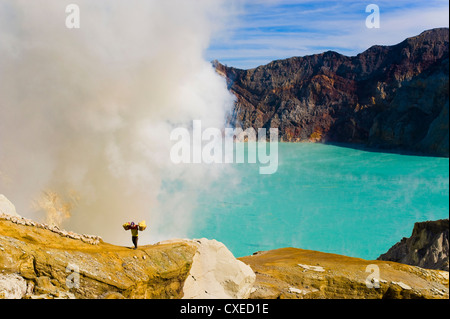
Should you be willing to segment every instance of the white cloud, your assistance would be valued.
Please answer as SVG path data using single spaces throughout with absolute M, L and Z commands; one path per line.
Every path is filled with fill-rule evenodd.
M 394 2 L 390 1 L 376 1 L 380 8 L 381 16 L 381 29 L 368 29 L 365 25 L 365 20 L 368 14 L 365 10 L 365 5 L 358 1 L 351 0 L 338 2 L 332 1 L 321 1 L 319 6 L 317 2 L 309 1 L 282 1 L 259 0 L 246 6 L 247 12 L 241 14 L 239 22 L 235 25 L 228 27 L 229 34 L 235 33 L 220 43 L 214 42 L 208 53 L 208 57 L 217 59 L 232 66 L 248 68 L 267 63 L 273 60 L 319 53 L 328 50 L 333 50 L 348 55 L 355 55 L 367 49 L 373 45 L 391 45 L 401 42 L 406 38 L 417 35 L 425 30 L 440 27 L 449 27 L 448 1 L 430 1 L 426 4 L 422 1 Z

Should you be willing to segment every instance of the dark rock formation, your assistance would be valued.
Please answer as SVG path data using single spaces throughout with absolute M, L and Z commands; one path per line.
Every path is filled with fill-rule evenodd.
M 387 253 L 381 255 L 377 260 L 392 261 L 417 266 L 430 269 L 437 269 L 449 271 L 449 218 L 444 220 L 420 222 L 415 224 L 411 237 L 403 239 L 392 247 Z
M 449 28 L 441 28 L 427 31 L 393 46 L 374 46 L 354 57 L 349 57 L 330 51 L 320 54 L 275 61 L 248 71 L 225 66 L 215 60 L 214 65 L 218 73 L 226 77 L 230 91 L 236 95 L 237 100 L 233 111 L 228 120 L 231 125 L 244 128 L 278 128 L 281 141 L 301 141 L 355 143 L 362 143 L 379 148 L 392 148 L 448 157 L 449 153 L 448 109 L 449 53 Z

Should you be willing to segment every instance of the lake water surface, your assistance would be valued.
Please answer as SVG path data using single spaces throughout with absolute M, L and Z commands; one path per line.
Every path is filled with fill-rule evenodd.
M 233 164 L 236 173 L 220 179 L 210 190 L 203 192 L 194 217 L 197 221 L 190 231 L 189 238 L 213 238 L 224 243 L 237 257 L 249 255 L 257 251 L 288 247 L 295 247 L 370 259 L 375 259 L 403 237 L 410 237 L 415 222 L 448 218 L 449 214 L 449 159 L 443 158 L 413 156 L 366 151 L 330 145 L 306 143 L 279 143 L 279 165 L 277 173 L 270 175 L 260 175 L 258 164 Z

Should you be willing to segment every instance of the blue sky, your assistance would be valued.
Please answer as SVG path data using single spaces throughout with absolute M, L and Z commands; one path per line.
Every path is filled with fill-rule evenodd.
M 215 36 L 205 56 L 209 60 L 217 59 L 227 65 L 246 69 L 267 63 L 273 60 L 319 53 L 329 50 L 333 50 L 349 56 L 355 55 L 376 44 L 383 45 L 390 45 L 398 43 L 427 29 L 449 26 L 449 2 L 441 0 L 395 0 L 367 1 L 343 0 L 339 1 L 285 0 L 238 0 L 233 3 L 233 12 L 229 22 L 223 31 Z M 368 29 L 365 24 L 368 15 L 365 11 L 367 4 L 377 4 L 380 9 L 380 29 Z

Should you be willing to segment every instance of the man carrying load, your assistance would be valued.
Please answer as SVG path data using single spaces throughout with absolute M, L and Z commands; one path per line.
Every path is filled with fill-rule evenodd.
M 131 230 L 132 237 L 132 241 L 134 246 L 134 249 L 137 249 L 138 243 L 138 232 L 146 229 L 146 225 L 145 221 L 142 221 L 138 224 L 133 223 L 135 222 L 128 222 L 123 225 L 123 228 L 126 230 Z

